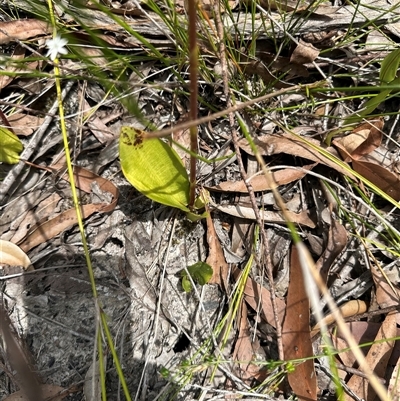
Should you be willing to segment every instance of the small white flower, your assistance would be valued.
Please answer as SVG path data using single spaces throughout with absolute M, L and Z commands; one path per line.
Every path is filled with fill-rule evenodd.
M 58 35 L 54 38 L 46 41 L 46 47 L 49 49 L 46 55 L 46 57 L 50 56 L 50 58 L 53 62 L 56 59 L 58 54 L 64 54 L 64 55 L 68 53 L 68 50 L 64 47 L 67 45 L 68 41 L 67 39 L 62 38 Z

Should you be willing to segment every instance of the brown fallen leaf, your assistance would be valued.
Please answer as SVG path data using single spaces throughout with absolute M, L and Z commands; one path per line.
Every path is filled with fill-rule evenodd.
M 400 370 L 400 358 L 398 358 L 391 375 L 388 386 L 388 391 L 390 396 L 392 400 L 396 400 L 396 401 L 400 400 L 400 388 L 399 384 Z
M 17 46 L 14 51 L 12 55 L 9 64 L 11 65 L 7 65 L 7 71 L 11 73 L 13 72 L 17 73 L 18 72 L 23 72 L 27 70 L 23 69 L 22 69 L 13 64 L 11 60 L 15 60 L 16 61 L 21 60 L 24 58 L 25 54 L 25 50 L 22 46 Z M 13 76 L 7 74 L 7 75 L 3 74 L 5 75 L 0 75 L 0 90 L 4 88 L 12 82 L 18 74 L 16 74 Z M 33 67 L 37 66 L 38 62 L 34 62 L 29 65 Z
M 373 342 L 381 326 L 381 323 L 369 321 L 357 321 L 346 323 L 354 338 L 358 344 L 367 344 Z M 389 363 L 394 366 L 397 362 L 400 357 L 400 342 L 396 341 Z M 352 366 L 355 362 L 354 355 L 350 352 L 340 352 L 341 359 L 343 355 L 347 354 L 352 357 L 348 359 L 351 361 L 347 366 Z M 348 345 L 343 339 L 343 346 L 335 346 L 339 351 L 347 349 Z M 336 338 L 337 338 L 342 340 L 344 336 L 339 328 Z M 396 333 L 396 337 L 400 337 L 400 329 L 398 328 Z M 370 346 L 363 346 L 363 349 L 368 350 Z M 335 339 L 335 336 L 332 337 Z
M 336 139 L 333 142 L 340 152 L 346 161 L 351 161 L 354 170 L 391 197 L 397 201 L 400 201 L 400 175 L 390 170 L 386 161 L 380 156 L 386 152 L 381 145 L 383 122 L 381 118 L 380 120 L 366 123 L 361 125 L 354 130 L 352 134 L 342 138 Z
M 290 58 L 290 61 L 293 63 L 300 64 L 304 64 L 311 63 L 317 58 L 319 54 L 319 50 L 316 48 L 310 43 L 304 41 L 304 40 L 300 39 L 297 45 Z
M 378 333 L 366 357 L 366 362 L 378 377 L 384 377 L 387 366 L 395 341 L 393 340 L 387 340 L 395 337 L 397 332 L 396 319 L 396 312 L 390 312 L 386 317 L 380 328 Z M 367 401 L 374 401 L 376 396 L 375 392 L 371 386 L 368 379 L 354 374 L 347 383 L 347 385 L 355 395 Z M 354 401 L 353 397 L 346 394 L 344 399 L 347 401 Z
M 186 149 L 190 149 L 190 133 L 188 128 L 184 130 L 174 131 L 172 134 L 172 140 Z M 190 157 L 188 152 L 183 150 L 182 148 L 177 146 L 178 145 L 173 144 L 173 147 L 178 154 L 182 161 L 185 166 L 189 169 Z M 188 121 L 188 114 L 183 114 L 179 120 L 179 124 Z
M 278 186 L 283 185 L 299 180 L 305 176 L 306 172 L 294 169 L 281 169 L 283 170 L 273 171 L 272 173 L 272 177 L 274 181 Z M 243 180 L 234 182 L 230 181 L 222 182 L 219 185 L 211 187 L 207 187 L 207 189 L 218 191 L 227 192 L 233 192 L 248 193 L 247 188 Z M 252 186 L 254 191 L 264 191 L 272 189 L 269 182 L 264 175 L 258 175 L 251 178 L 249 181 Z M 311 170 L 316 164 L 313 164 L 302 167 L 307 170 Z
M 367 161 L 361 160 L 352 160 L 353 169 L 357 172 L 379 188 L 384 192 L 390 196 L 396 201 L 400 201 L 400 179 L 399 175 L 390 171 L 385 167 L 375 163 Z
M 224 213 L 237 217 L 252 220 L 256 220 L 256 217 L 254 211 L 251 207 L 247 207 L 239 205 L 217 205 L 212 202 L 212 206 Z M 316 226 L 315 222 L 311 219 L 308 211 L 303 211 L 299 213 L 295 213 L 287 210 L 285 214 L 289 219 L 293 223 L 306 226 L 311 228 L 315 228 Z M 260 210 L 261 219 L 265 222 L 281 224 L 285 224 L 286 220 L 282 213 L 272 211 Z
M 95 115 L 92 115 L 87 122 L 89 128 L 93 134 L 98 140 L 102 144 L 106 143 L 114 139 L 115 135 L 111 131 L 101 119 Z M 85 99 L 82 106 L 85 111 L 84 116 L 86 118 L 91 115 L 91 108 L 88 102 Z
M 310 309 L 308 297 L 305 290 L 303 276 L 300 264 L 297 248 L 293 246 L 291 251 L 290 276 L 287 298 L 286 312 L 282 330 L 282 338 L 285 360 L 291 360 L 305 358 L 313 356 L 313 351 L 310 333 Z M 294 371 L 288 374 L 288 380 L 291 387 L 299 400 L 309 401 L 317 399 L 317 383 L 313 359 L 309 359 L 296 366 Z
M 281 153 L 289 154 L 295 156 L 300 157 L 320 163 L 332 168 L 341 173 L 353 179 L 356 179 L 351 173 L 333 161 L 328 157 L 320 153 L 317 149 L 320 149 L 341 161 L 337 152 L 333 147 L 328 147 L 324 144 L 312 138 L 300 139 L 289 133 L 281 133 L 279 134 L 274 134 L 266 135 L 254 138 L 254 142 L 258 149 L 261 155 L 270 156 Z M 240 148 L 249 154 L 253 154 L 251 148 L 246 139 L 240 139 L 239 144 Z
M 366 122 L 360 125 L 353 130 L 351 134 L 346 135 L 333 141 L 334 145 L 337 146 L 343 158 L 347 162 L 360 159 L 363 156 L 370 153 L 381 145 L 383 133 L 384 122 L 382 118 Z
M 26 346 L 18 335 L 3 304 L 0 304 L 0 335 L 2 340 L 2 344 L 4 352 L 4 357 L 13 372 L 13 375 L 19 386 L 23 392 L 26 401 L 31 401 L 42 400 L 43 396 L 41 392 L 40 379 L 36 372 L 32 363 L 33 359 Z
M 366 356 L 366 362 L 378 377 L 384 377 L 390 357 L 396 342 L 392 339 L 397 336 L 397 327 L 396 320 L 398 311 L 392 311 L 387 314 Z M 378 305 L 382 308 L 398 305 L 399 299 L 399 295 L 393 286 L 387 282 L 381 271 L 373 264 L 371 264 L 371 270 L 376 289 L 376 298 Z M 359 397 L 367 401 L 375 401 L 376 394 L 368 379 L 354 374 L 349 380 L 347 384 L 350 389 Z M 345 400 L 348 401 L 354 399 L 346 394 Z
M 207 229 L 207 241 L 209 248 L 209 253 L 206 262 L 208 264 L 213 268 L 213 274 L 209 282 L 217 284 L 227 292 L 228 292 L 228 276 L 229 268 L 227 263 L 225 259 L 224 253 L 222 248 L 213 223 L 210 212 L 206 217 Z
M 30 115 L 20 112 L 21 113 L 16 113 L 10 116 L 8 116 L 8 120 L 13 130 L 16 135 L 24 136 L 28 136 L 33 134 L 42 124 L 45 118 L 37 116 Z
M 260 310 L 261 317 L 265 320 L 264 321 L 275 327 L 275 321 L 273 311 L 269 290 L 259 284 L 252 279 L 251 278 L 247 278 L 244 291 L 244 299 L 253 310 L 256 311 Z M 277 312 L 280 321 L 282 321 L 285 313 L 286 306 L 285 301 L 279 298 L 276 298 Z M 239 279 L 242 271 L 235 267 L 231 270 L 236 283 Z
M 52 401 L 60 401 L 64 398 L 69 394 L 67 391 L 63 392 L 64 388 L 55 385 L 49 384 L 40 385 L 41 392 L 43 399 L 49 399 Z M 27 397 L 22 390 L 16 392 L 11 394 L 1 401 L 32 401 Z
M 75 166 L 74 171 L 76 187 L 88 193 L 92 193 L 93 183 L 97 183 L 100 190 L 111 193 L 113 200 L 109 203 L 102 203 L 82 205 L 81 210 L 82 218 L 86 218 L 96 212 L 102 213 L 106 213 L 114 210 L 118 200 L 119 192 L 117 188 L 109 181 L 79 166 Z M 61 232 L 71 227 L 77 223 L 77 218 L 75 209 L 69 209 L 49 220 L 40 222 L 35 226 L 19 244 L 22 250 L 26 252 L 36 246 L 52 238 Z M 57 167 L 53 169 L 57 172 Z M 69 177 L 65 176 L 63 178 L 67 179 Z
M 43 221 L 47 220 L 53 216 L 55 208 L 56 209 L 59 202 L 62 198 L 57 192 L 54 192 L 36 204 L 34 208 L 28 211 L 28 212 L 21 221 L 18 226 L 18 228 L 15 233 L 9 240 L 15 243 L 18 243 L 24 239 L 30 231 L 32 227 L 36 225 L 39 221 Z
M 12 21 L 0 21 L 0 44 L 6 44 L 12 42 L 16 39 L 23 41 L 32 38 L 50 33 L 52 30 L 51 25 L 46 22 L 34 19 L 19 19 Z
M 238 326 L 238 334 L 233 353 L 233 360 L 237 362 L 235 369 L 237 376 L 249 384 L 253 378 L 259 378 L 262 365 L 252 363 L 255 357 L 262 349 L 257 338 L 251 340 L 248 319 L 248 311 L 245 302 L 242 302 L 239 310 L 237 326 Z

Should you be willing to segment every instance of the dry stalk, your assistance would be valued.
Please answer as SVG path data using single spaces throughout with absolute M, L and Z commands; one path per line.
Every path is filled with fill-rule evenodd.
M 198 114 L 198 104 L 197 106 L 198 88 L 197 76 L 198 74 L 198 57 L 197 34 L 197 16 L 198 0 L 190 0 L 188 3 L 189 33 L 189 61 L 190 83 L 190 98 L 189 121 L 196 121 Z M 196 158 L 191 155 L 190 158 L 190 185 L 189 208 L 193 209 L 196 193 L 195 194 L 196 187 L 196 166 L 197 162 Z M 197 125 L 190 126 L 190 149 L 194 154 L 198 154 L 198 130 Z

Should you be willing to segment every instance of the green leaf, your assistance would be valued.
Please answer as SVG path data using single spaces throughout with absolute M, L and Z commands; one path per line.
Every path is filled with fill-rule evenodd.
M 170 146 L 158 138 L 143 140 L 144 132 L 133 128 L 124 126 L 121 130 L 119 148 L 122 171 L 129 182 L 140 192 L 149 198 L 159 203 L 170 206 L 189 212 L 188 206 L 189 200 L 189 179 L 185 168 L 177 153 Z
M 211 266 L 204 262 L 199 261 L 193 265 L 188 267 L 187 270 L 183 270 L 181 273 L 182 277 L 182 286 L 185 292 L 190 292 L 192 289 L 192 285 L 187 273 L 189 273 L 193 281 L 197 282 L 201 285 L 204 285 L 209 282 L 213 274 L 213 270 Z
M 19 154 L 23 151 L 23 146 L 19 138 L 8 129 L 0 126 L 0 162 L 11 164 L 15 164 L 19 162 Z
M 358 111 L 358 112 L 351 115 L 346 118 L 344 125 L 348 125 L 356 123 L 360 121 L 365 117 L 372 113 L 386 98 L 391 92 L 393 90 L 383 90 L 375 96 L 369 99 L 365 104 L 362 110 Z
M 384 59 L 381 64 L 380 75 L 380 80 L 382 84 L 389 83 L 395 79 L 397 74 L 398 69 L 400 64 L 400 49 L 396 49 L 387 55 Z

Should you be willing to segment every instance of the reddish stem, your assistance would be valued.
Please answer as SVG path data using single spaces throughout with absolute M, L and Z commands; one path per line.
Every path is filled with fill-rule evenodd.
M 198 74 L 198 57 L 197 34 L 196 28 L 197 24 L 197 14 L 198 0 L 188 0 L 188 14 L 189 24 L 188 28 L 189 42 L 189 62 L 190 84 L 190 98 L 189 121 L 194 121 L 197 119 L 198 111 L 198 105 L 197 101 L 198 93 L 198 84 L 197 80 Z M 195 157 L 191 155 L 190 158 L 190 187 L 189 208 L 193 209 L 195 200 L 196 178 L 196 163 L 197 161 Z M 190 127 L 190 149 L 194 154 L 198 154 L 198 131 L 197 126 Z

